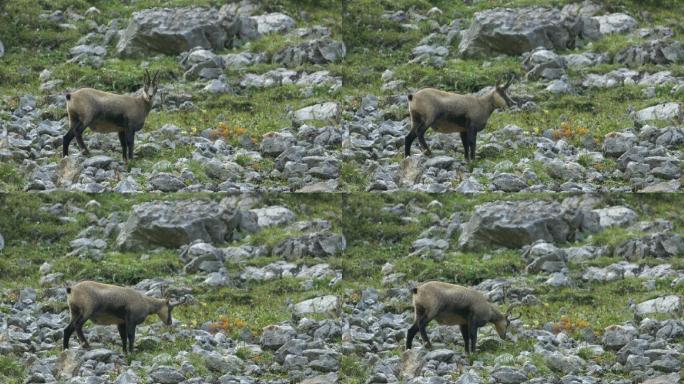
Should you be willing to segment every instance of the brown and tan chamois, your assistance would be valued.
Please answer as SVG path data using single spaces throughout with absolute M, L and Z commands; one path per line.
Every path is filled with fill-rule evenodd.
M 411 124 L 411 130 L 405 138 L 405 157 L 410 156 L 411 145 L 416 137 L 428 157 L 432 154 L 425 140 L 424 135 L 428 128 L 432 127 L 436 131 L 442 133 L 452 133 L 459 132 L 463 144 L 466 161 L 475 160 L 476 134 L 485 128 L 490 115 L 496 108 L 503 109 L 509 107 L 515 103 L 507 96 L 506 92 L 513 79 L 512 75 L 503 86 L 498 80 L 494 90 L 485 96 L 463 95 L 443 91 L 432 88 L 425 88 L 408 95 Z
M 134 133 L 142 129 L 147 116 L 152 107 L 154 97 L 158 88 L 159 70 L 151 77 L 149 71 L 145 70 L 143 78 L 144 85 L 142 94 L 138 96 L 120 95 L 89 88 L 83 88 L 66 94 L 67 106 L 70 128 L 63 138 L 63 157 L 67 156 L 70 143 L 75 136 L 83 155 L 88 155 L 89 151 L 84 142 L 82 136 L 85 129 L 89 126 L 94 132 L 105 133 L 117 132 L 122 147 L 123 159 L 126 164 L 133 159 Z
M 185 298 L 178 302 L 172 302 L 168 299 L 158 299 L 143 294 L 131 288 L 90 281 L 83 281 L 66 288 L 71 319 L 69 325 L 64 329 L 63 342 L 63 350 L 68 349 L 69 340 L 75 330 L 79 340 L 84 348 L 91 348 L 83 333 L 83 325 L 89 320 L 98 325 L 117 325 L 121 339 L 124 353 L 133 352 L 136 326 L 142 323 L 150 315 L 157 314 L 166 325 L 172 325 L 171 313 L 174 307 L 185 302 Z
M 515 305 L 511 305 L 505 314 L 501 312 L 480 292 L 472 288 L 436 281 L 430 281 L 413 288 L 413 302 L 415 314 L 414 324 L 408 329 L 406 339 L 406 349 L 411 349 L 414 336 L 419 332 L 427 348 L 431 350 L 432 346 L 427 334 L 426 325 L 433 319 L 444 325 L 459 325 L 464 341 L 466 354 L 474 352 L 476 347 L 478 328 L 482 327 L 489 323 L 493 324 L 499 336 L 505 340 L 511 321 L 519 319 L 511 317 L 511 312 Z

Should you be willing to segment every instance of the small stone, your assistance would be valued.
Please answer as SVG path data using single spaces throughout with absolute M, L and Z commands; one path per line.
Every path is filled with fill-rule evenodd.
M 150 373 L 150 377 L 158 383 L 163 384 L 177 384 L 185 380 L 185 377 L 176 369 L 172 367 L 166 366 L 160 366 L 154 370 Z
M 528 379 L 526 374 L 520 370 L 512 367 L 504 366 L 495 369 L 491 375 L 495 378 L 497 383 L 508 384 L 519 384 L 524 382 Z

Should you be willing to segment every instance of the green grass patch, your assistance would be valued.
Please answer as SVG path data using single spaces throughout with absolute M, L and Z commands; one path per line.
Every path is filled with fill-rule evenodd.
M 15 384 L 22 383 L 26 375 L 26 371 L 24 365 L 11 356 L 0 356 L 0 379 L 4 383 L 11 384 Z

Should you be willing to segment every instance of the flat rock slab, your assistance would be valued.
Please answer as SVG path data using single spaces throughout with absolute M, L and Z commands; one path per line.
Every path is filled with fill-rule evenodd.
M 680 103 L 674 102 L 669 103 L 661 104 L 643 109 L 636 112 L 636 119 L 643 122 L 653 120 L 664 120 L 677 119 L 682 117 L 682 109 Z
M 636 310 L 637 314 L 660 313 L 680 313 L 682 309 L 682 305 L 680 296 L 675 295 L 670 295 L 646 301 L 638 304 Z
M 575 236 L 572 227 L 565 216 L 566 210 L 558 202 L 530 201 L 498 201 L 477 206 L 469 221 L 464 225 L 462 234 L 459 239 L 459 246 L 469 250 L 481 249 L 494 246 L 513 248 L 519 248 L 524 245 L 531 244 L 538 240 L 544 240 L 548 242 L 562 242 L 570 240 Z
M 223 49 L 231 36 L 229 32 L 234 23 L 230 22 L 214 8 L 192 7 L 182 8 L 155 8 L 133 13 L 131 20 L 121 36 L 116 48 L 118 55 L 124 57 L 137 57 L 152 53 L 158 53 L 174 55 L 187 51 L 195 47 L 202 47 L 216 50 Z M 233 31 L 233 36 L 238 31 Z
M 116 243 L 121 250 L 135 250 L 150 246 L 162 246 L 170 248 L 176 248 L 198 239 L 208 242 L 224 242 L 236 226 L 235 219 L 236 213 L 218 203 L 211 201 L 191 200 L 187 201 L 157 201 L 140 204 L 133 207 L 127 221 L 123 226 Z
M 339 297 L 332 295 L 323 296 L 314 298 L 297 303 L 294 307 L 294 313 L 298 315 L 317 314 L 330 314 L 339 312 L 340 302 Z
M 318 104 L 303 108 L 295 111 L 294 117 L 297 122 L 303 122 L 311 120 L 322 120 L 337 119 L 340 114 L 340 108 L 339 104 L 332 102 L 325 102 L 327 103 Z
M 466 57 L 482 57 L 493 54 L 519 55 L 538 47 L 560 50 L 567 49 L 574 38 L 576 33 L 572 26 L 576 23 L 556 9 L 539 7 L 513 9 L 509 8 L 497 8 L 476 13 L 470 28 L 466 31 L 459 45 L 459 55 Z

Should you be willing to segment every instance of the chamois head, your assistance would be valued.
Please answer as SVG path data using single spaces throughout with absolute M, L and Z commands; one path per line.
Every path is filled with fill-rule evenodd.
M 510 325 L 512 321 L 519 319 L 521 315 L 516 316 L 518 317 L 511 317 L 513 309 L 520 304 L 513 304 L 509 306 L 507 311 L 505 315 L 503 313 L 498 320 L 494 321 L 494 325 L 496 330 L 498 334 L 502 339 L 506 340 L 507 336 L 507 332 Z M 508 291 L 504 286 L 503 293 L 503 302 L 505 303 L 506 298 Z
M 146 68 L 143 77 L 144 84 L 143 93 L 143 98 L 147 103 L 151 105 L 153 99 L 156 93 L 158 88 L 159 78 L 159 71 L 158 69 L 152 77 L 151 77 L 149 72 Z
M 510 325 L 512 321 L 519 319 L 521 315 L 515 316 L 517 317 L 512 317 L 512 311 L 517 305 L 513 303 L 508 309 L 505 315 L 504 315 L 498 320 L 494 322 L 494 325 L 497 333 L 503 340 L 507 340 L 507 332 Z
M 509 107 L 515 104 L 506 93 L 513 80 L 514 76 L 510 76 L 506 82 L 502 86 L 501 79 L 497 80 L 493 94 L 495 106 L 500 109 L 504 109 Z
M 174 307 L 184 303 L 187 301 L 187 297 L 185 296 L 179 301 L 171 301 L 168 297 L 168 293 L 165 293 L 166 299 L 165 303 L 161 306 L 157 312 L 157 314 L 160 319 L 164 324 L 169 326 L 172 325 L 172 318 L 171 314 Z

